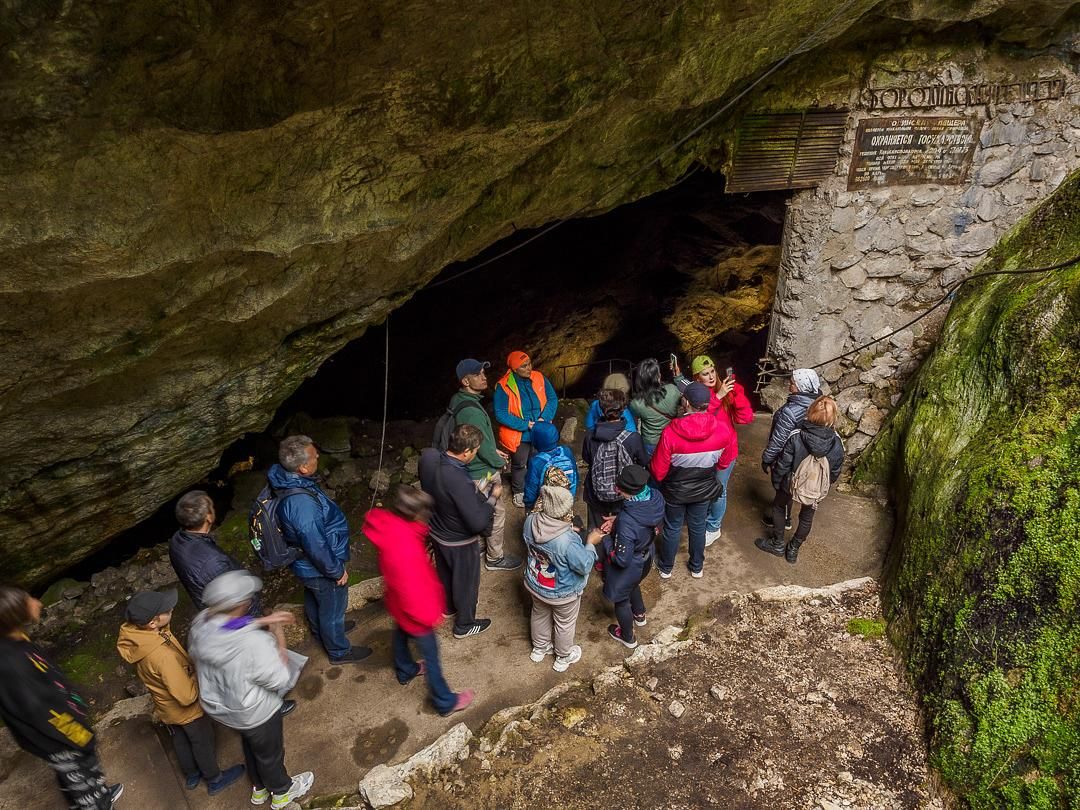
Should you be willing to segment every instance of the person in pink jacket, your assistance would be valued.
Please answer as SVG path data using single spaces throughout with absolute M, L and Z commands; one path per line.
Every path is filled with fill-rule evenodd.
M 468 688 L 454 694 L 443 676 L 434 629 L 442 622 L 446 605 L 445 593 L 427 551 L 428 519 L 434 504 L 431 496 L 412 487 L 400 486 L 391 508 L 373 508 L 366 517 L 362 532 L 377 547 L 380 570 L 384 579 L 384 603 L 395 624 L 392 639 L 395 674 L 403 686 L 422 673 L 426 676 L 432 703 L 442 717 L 463 710 L 473 702 L 474 692 Z M 409 648 L 410 640 L 415 644 L 423 660 L 419 663 L 414 660 Z

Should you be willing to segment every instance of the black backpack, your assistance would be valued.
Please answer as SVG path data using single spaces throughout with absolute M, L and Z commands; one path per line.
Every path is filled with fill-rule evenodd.
M 286 542 L 277 512 L 285 498 L 297 494 L 305 494 L 317 500 L 317 496 L 306 488 L 289 488 L 275 491 L 268 482 L 257 495 L 249 515 L 249 538 L 253 549 L 267 571 L 278 569 L 290 565 L 303 555 L 302 549 Z
M 467 399 L 460 402 L 453 408 L 447 407 L 436 423 L 433 434 L 432 446 L 441 452 L 446 452 L 449 447 L 450 437 L 457 424 L 457 416 L 465 407 L 475 407 L 486 414 L 479 402 Z

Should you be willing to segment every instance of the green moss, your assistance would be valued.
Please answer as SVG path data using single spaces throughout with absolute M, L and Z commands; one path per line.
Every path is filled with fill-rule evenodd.
M 886 609 L 892 637 L 903 647 L 911 671 L 924 693 L 930 728 L 932 759 L 946 783 L 973 808 L 1075 807 L 1080 799 L 1080 411 L 1080 265 L 1050 274 L 993 277 L 967 285 L 953 307 L 936 350 L 926 361 L 888 425 L 875 442 L 859 470 L 860 478 L 895 481 L 898 498 L 898 534 L 887 561 Z M 979 270 L 1048 266 L 1080 253 L 1080 176 L 1078 172 L 993 250 Z
M 862 636 L 867 639 L 876 639 L 881 638 L 885 635 L 886 624 L 883 618 L 853 618 L 847 624 L 847 630 L 849 634 Z
M 115 647 L 117 635 L 115 629 L 108 632 L 98 632 L 76 645 L 68 656 L 59 660 L 60 669 L 75 683 L 86 685 L 100 684 L 110 675 L 121 661 Z

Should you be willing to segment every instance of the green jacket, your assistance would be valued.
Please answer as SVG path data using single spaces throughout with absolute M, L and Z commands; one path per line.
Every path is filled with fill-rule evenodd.
M 469 393 L 459 390 L 450 400 L 449 405 L 452 410 L 461 402 L 469 400 L 476 403 L 476 407 L 470 406 L 464 407 L 458 414 L 456 423 L 473 425 L 480 429 L 483 435 L 483 439 L 476 457 L 467 467 L 468 473 L 473 480 L 482 479 L 501 470 L 504 465 L 504 461 L 497 451 L 497 446 L 492 427 L 491 420 L 481 401 L 482 395 Z
M 637 419 L 639 431 L 645 444 L 652 446 L 658 444 L 661 433 L 673 417 L 677 415 L 681 395 L 678 388 L 674 385 L 669 383 L 663 387 L 663 398 L 654 406 L 646 405 L 642 399 L 632 399 L 629 406 L 631 411 Z

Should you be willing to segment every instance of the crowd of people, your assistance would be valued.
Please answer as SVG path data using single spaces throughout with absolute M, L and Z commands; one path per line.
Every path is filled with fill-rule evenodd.
M 564 672 L 582 657 L 575 639 L 581 600 L 591 574 L 598 574 L 614 616 L 607 635 L 628 649 L 637 647 L 637 629 L 648 623 L 640 585 L 655 566 L 662 580 L 673 577 L 684 523 L 688 534 L 686 568 L 692 578 L 704 577 L 705 549 L 722 537 L 729 485 L 739 452 L 735 425 L 752 422 L 755 411 L 729 368 L 722 376 L 709 356 L 694 357 L 688 379 L 672 357 L 672 381 L 665 382 L 661 362 L 649 357 L 634 368 L 632 383 L 624 374 L 610 374 L 586 414 L 581 468 L 554 423 L 559 398 L 525 352 L 514 351 L 494 389 L 493 418 L 484 406 L 490 363 L 465 358 L 454 370 L 459 385 L 419 462 L 419 488 L 404 486 L 364 517 L 362 533 L 377 549 L 386 609 L 393 620 L 392 651 L 395 676 L 402 685 L 424 675 L 432 707 L 443 716 L 466 709 L 474 699 L 472 689 L 452 690 L 443 675 L 435 629 L 450 619 L 453 639 L 465 640 L 489 629 L 492 620 L 476 616 L 482 568 L 505 573 L 523 568 L 523 585 L 531 601 L 531 660 Z M 215 504 L 206 492 L 195 490 L 178 499 L 175 512 L 179 528 L 169 542 L 170 561 L 197 612 L 185 648 L 170 629 L 177 591 L 138 592 L 129 599 L 116 647 L 148 689 L 156 715 L 170 735 L 186 788 L 218 793 L 248 775 L 251 804 L 282 808 L 311 790 L 313 772 L 290 775 L 285 767 L 284 717 L 297 707 L 287 696 L 308 659 L 287 648 L 283 627 L 296 619 L 289 611 L 265 613 L 260 602 L 261 581 L 215 543 Z M 253 545 L 267 568 L 286 564 L 304 588 L 304 615 L 312 637 L 336 666 L 364 662 L 372 650 L 347 638 L 355 623 L 346 620 L 350 534 L 347 516 L 319 485 L 317 446 L 308 436 L 285 437 L 252 512 Z M 16 586 L 0 586 L 0 716 L 20 746 L 49 763 L 71 808 L 112 808 L 124 786 L 107 783 L 97 757 L 86 702 L 26 631 L 40 617 L 41 603 Z M 776 491 L 757 548 L 795 564 L 817 509 L 839 474 L 845 450 L 834 428 L 836 408 L 811 368 L 792 373 L 787 401 L 775 414 L 761 463 Z M 507 551 L 503 473 L 508 470 L 512 505 L 526 510 L 522 534 L 525 560 Z M 241 739 L 244 762 L 220 768 L 211 720 L 235 730 Z M 801 504 L 796 532 L 789 540 L 792 503 Z M 579 490 L 587 508 L 584 522 L 574 511 Z

